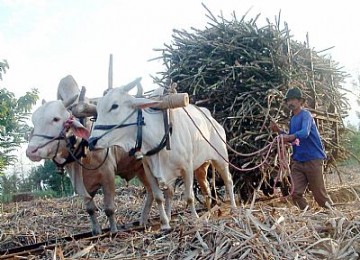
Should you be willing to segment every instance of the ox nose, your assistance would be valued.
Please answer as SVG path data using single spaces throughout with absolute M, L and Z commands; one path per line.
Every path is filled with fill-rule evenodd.
M 97 141 L 100 139 L 96 137 L 95 137 L 91 137 L 88 141 L 90 151 L 93 150 L 95 150 L 95 145 L 96 147 Z

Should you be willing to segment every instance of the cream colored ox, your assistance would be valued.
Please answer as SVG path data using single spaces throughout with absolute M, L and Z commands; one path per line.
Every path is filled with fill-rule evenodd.
M 64 101 L 60 100 L 45 102 L 32 114 L 32 121 L 34 128 L 27 147 L 26 154 L 29 159 L 33 161 L 39 161 L 45 159 L 52 159 L 58 166 L 63 166 L 69 175 L 76 193 L 83 196 L 86 208 L 91 220 L 93 234 L 97 234 L 101 233 L 101 228 L 97 219 L 96 212 L 97 208 L 93 199 L 98 189 L 102 188 L 104 196 L 104 211 L 108 218 L 111 232 L 116 232 L 117 230 L 114 214 L 115 208 L 114 200 L 115 192 L 115 174 L 129 181 L 136 176 L 137 176 L 143 184 L 147 192 L 146 199 L 142 211 L 140 222 L 142 224 L 147 224 L 149 213 L 153 199 L 150 187 L 145 177 L 141 161 L 137 161 L 122 149 L 118 147 L 113 147 L 89 152 L 87 148 L 82 146 L 87 144 L 86 140 L 89 134 L 90 124 L 86 130 L 80 123 L 71 113 L 69 109 L 77 99 L 79 92 L 77 85 L 72 76 L 67 76 L 61 80 L 59 86 L 58 97 L 68 99 Z
M 93 234 L 102 233 L 96 214 L 96 206 L 93 199 L 99 189 L 102 188 L 104 196 L 104 211 L 108 218 L 111 232 L 117 231 L 114 213 L 115 209 L 114 199 L 115 193 L 115 174 L 128 181 L 137 176 L 146 189 L 146 198 L 141 212 L 140 225 L 147 225 L 150 211 L 154 199 L 151 188 L 146 178 L 141 161 L 136 160 L 121 148 L 115 146 L 108 149 L 99 149 L 95 151 L 88 151 L 86 147 L 81 147 L 87 144 L 86 140 L 89 135 L 91 123 L 85 118 L 88 127 L 84 127 L 72 114 L 72 110 L 75 114 L 91 116 L 96 114 L 96 110 L 89 102 L 84 102 L 84 96 L 80 97 L 80 102 L 78 96 L 85 95 L 79 89 L 73 77 L 69 75 L 60 81 L 58 91 L 58 98 L 63 100 L 45 102 L 32 114 L 32 121 L 34 128 L 26 152 L 27 157 L 33 161 L 39 161 L 45 159 L 51 159 L 58 165 L 64 167 L 70 178 L 75 192 L 83 197 L 85 206 L 90 218 Z M 209 165 L 206 161 L 195 173 L 203 194 L 205 195 L 208 205 L 210 202 L 210 193 L 209 186 L 206 180 L 206 170 Z M 170 217 L 171 209 L 172 186 L 165 191 L 166 214 Z
M 162 229 L 170 229 L 169 220 L 164 207 L 164 197 L 161 186 L 171 186 L 177 177 L 183 177 L 185 188 L 185 196 L 193 217 L 198 217 L 194 204 L 193 182 L 194 176 L 193 172 L 205 163 L 210 161 L 214 166 L 224 181 L 230 200 L 232 208 L 236 208 L 233 190 L 233 185 L 227 161 L 228 157 L 226 145 L 221 139 L 226 140 L 224 129 L 211 117 L 210 112 L 192 105 L 182 108 L 175 108 L 170 110 L 170 117 L 172 126 L 170 139 L 171 149 L 159 149 L 167 133 L 164 127 L 163 112 L 145 108 L 160 106 L 159 102 L 144 98 L 137 98 L 127 94 L 131 87 L 126 86 L 109 90 L 107 94 L 98 101 L 97 108 L 97 118 L 89 140 L 89 146 L 91 150 L 102 149 L 117 146 L 127 151 L 131 151 L 134 147 L 139 149 L 139 141 L 142 145 L 139 152 L 144 156 L 142 160 L 146 175 L 159 208 Z M 148 151 L 159 150 L 153 154 Z M 141 138 L 139 138 L 139 131 L 141 127 Z

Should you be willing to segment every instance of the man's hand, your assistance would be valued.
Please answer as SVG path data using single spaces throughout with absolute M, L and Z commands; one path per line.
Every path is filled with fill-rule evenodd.
M 295 140 L 296 139 L 295 135 L 290 135 L 285 134 L 281 135 L 281 137 L 282 138 L 284 142 L 291 142 Z

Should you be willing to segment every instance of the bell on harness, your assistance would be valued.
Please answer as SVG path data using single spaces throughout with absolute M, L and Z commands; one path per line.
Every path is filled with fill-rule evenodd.
M 141 151 L 136 151 L 134 155 L 135 159 L 137 160 L 141 160 L 144 156 Z

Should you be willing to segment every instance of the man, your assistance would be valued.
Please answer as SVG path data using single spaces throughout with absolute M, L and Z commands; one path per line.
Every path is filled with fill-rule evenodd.
M 294 187 L 292 195 L 293 203 L 302 210 L 306 208 L 308 204 L 304 196 L 305 191 L 307 187 L 310 189 L 317 203 L 322 207 L 330 207 L 331 201 L 326 191 L 323 176 L 323 161 L 326 157 L 323 145 L 321 141 L 319 132 L 310 112 L 304 109 L 303 107 L 305 100 L 299 87 L 288 89 L 284 100 L 289 108 L 292 112 L 292 115 L 289 126 L 289 135 L 282 131 L 275 122 L 270 122 L 270 130 L 280 133 L 285 143 L 286 142 L 291 142 L 293 149 L 291 167 L 292 184 Z

